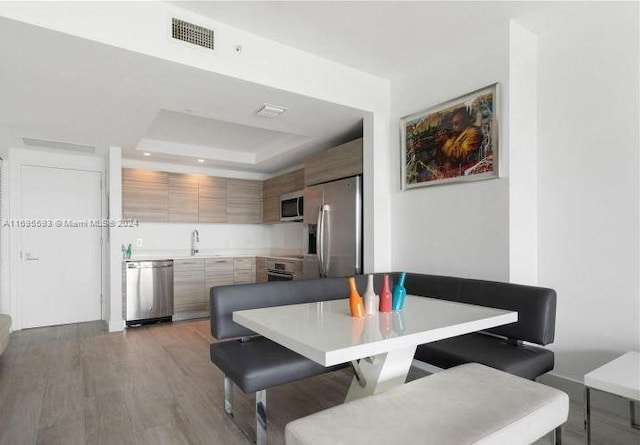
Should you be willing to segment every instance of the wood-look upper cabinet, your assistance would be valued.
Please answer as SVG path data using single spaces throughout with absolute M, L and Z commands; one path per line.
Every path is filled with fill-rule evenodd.
M 199 202 L 198 206 L 199 212 L 199 222 L 214 223 L 223 223 L 227 222 L 227 179 L 225 178 L 202 175 L 199 179 Z
M 280 222 L 280 195 L 304 189 L 304 169 L 300 169 L 295 171 L 263 181 L 263 223 L 269 223 Z
M 363 156 L 362 152 L 363 148 L 363 140 L 360 138 L 332 148 L 320 153 L 311 156 L 305 160 L 305 185 L 311 185 L 343 178 L 360 174 L 363 172 Z
M 139 169 L 130 169 L 126 168 L 122 170 L 122 192 L 123 206 L 122 213 L 124 219 L 138 219 L 142 221 L 159 222 L 165 222 L 169 220 L 169 181 L 167 172 Z
M 174 260 L 174 315 L 195 313 L 205 311 L 206 307 L 204 295 L 205 273 L 205 260 L 201 258 L 195 258 L 191 259 L 178 259 Z
M 199 175 L 190 174 L 168 173 L 169 195 L 169 222 L 199 222 L 199 206 L 198 202 L 199 192 Z
M 262 223 L 262 181 L 235 179 L 228 178 L 227 181 L 227 204 L 226 208 L 227 216 L 227 223 Z

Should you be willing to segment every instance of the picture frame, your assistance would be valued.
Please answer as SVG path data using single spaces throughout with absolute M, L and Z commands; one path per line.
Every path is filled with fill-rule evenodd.
M 401 118 L 401 185 L 403 190 L 427 186 L 492 179 L 499 178 L 499 112 L 498 82 L 416 113 Z

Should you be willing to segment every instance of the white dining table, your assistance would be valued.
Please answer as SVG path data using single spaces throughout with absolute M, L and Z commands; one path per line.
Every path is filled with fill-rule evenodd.
M 355 374 L 346 397 L 346 402 L 384 391 L 405 382 L 418 344 L 423 344 L 515 322 L 519 319 L 516 312 L 413 295 L 407 295 L 404 310 L 373 315 L 365 318 L 354 318 L 350 316 L 349 299 L 344 299 L 237 311 L 233 312 L 233 321 L 322 365 L 329 366 L 350 362 L 354 368 Z

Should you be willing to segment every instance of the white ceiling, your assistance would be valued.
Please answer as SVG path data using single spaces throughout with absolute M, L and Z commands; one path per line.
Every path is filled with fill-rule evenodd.
M 564 11 L 569 19 L 579 2 L 467 1 L 232 1 L 175 1 L 170 3 L 193 12 L 293 47 L 393 81 L 411 71 L 416 58 L 427 58 L 430 51 L 437 51 L 463 44 L 477 34 L 497 26 L 507 27 L 509 19 L 513 18 L 535 30 L 544 26 L 549 10 Z
M 96 146 L 100 153 L 111 145 L 122 146 L 125 158 L 143 159 L 142 150 L 152 152 L 151 160 L 193 165 L 199 157 L 206 160 L 205 166 L 271 174 L 297 164 L 310 153 L 359 136 L 362 130 L 362 112 L 337 105 L 250 83 L 5 19 L 0 17 L 0 147 L 21 147 L 23 137 L 66 143 Z M 537 32 L 550 20 L 570 20 L 587 2 L 289 2 L 202 2 L 172 2 L 180 7 L 299 49 L 393 80 L 411 72 L 415 60 L 466 42 L 490 27 L 506 26 L 513 17 Z M 263 103 L 282 105 L 290 110 L 278 118 L 266 119 L 254 114 Z
M 122 146 L 125 158 L 239 170 L 271 174 L 301 163 L 309 153 L 361 136 L 363 115 L 361 111 L 224 76 L 6 19 L 0 17 L 0 147 L 24 147 L 22 138 L 40 139 L 51 142 L 96 146 L 98 153 L 105 153 L 109 146 Z M 289 109 L 282 116 L 271 119 L 257 116 L 255 112 L 265 103 L 281 105 Z M 151 157 L 144 159 L 142 149 L 151 153 Z M 206 160 L 204 165 L 195 163 L 199 157 Z

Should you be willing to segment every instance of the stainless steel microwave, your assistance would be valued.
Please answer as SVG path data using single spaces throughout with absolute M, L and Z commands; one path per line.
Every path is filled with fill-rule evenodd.
M 303 192 L 302 190 L 281 195 L 280 200 L 280 221 L 302 221 L 303 217 L 304 201 Z

